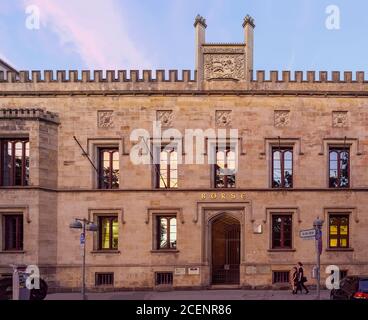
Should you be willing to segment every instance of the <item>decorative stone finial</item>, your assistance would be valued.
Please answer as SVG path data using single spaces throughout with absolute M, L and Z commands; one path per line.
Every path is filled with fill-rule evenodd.
M 206 20 L 207 19 L 205 19 L 200 15 L 198 14 L 195 19 L 194 26 L 195 28 L 198 23 L 199 23 L 205 28 L 207 27 Z
M 242 26 L 244 27 L 248 24 L 250 24 L 254 29 L 255 27 L 254 19 L 249 15 L 246 15 L 246 17 L 244 19 Z

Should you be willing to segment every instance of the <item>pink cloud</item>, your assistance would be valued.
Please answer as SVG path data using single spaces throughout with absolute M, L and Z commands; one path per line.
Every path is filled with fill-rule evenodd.
M 88 68 L 95 69 L 138 69 L 151 68 L 151 64 L 144 52 L 138 47 L 134 39 L 131 39 L 127 27 L 125 23 L 126 19 L 119 6 L 118 1 L 114 0 L 80 0 L 76 1 L 70 0 L 65 0 L 61 1 L 57 0 L 52 1 L 46 0 L 24 0 L 25 7 L 29 5 L 35 5 L 39 7 L 41 16 L 41 28 L 48 28 L 58 35 L 61 47 L 66 50 L 72 48 L 80 57 Z

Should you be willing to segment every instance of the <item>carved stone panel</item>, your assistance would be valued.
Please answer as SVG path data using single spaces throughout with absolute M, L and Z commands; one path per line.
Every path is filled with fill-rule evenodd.
M 274 115 L 274 126 L 277 127 L 286 127 L 290 125 L 290 111 L 288 110 L 275 110 Z
M 172 126 L 173 116 L 173 111 L 171 110 L 157 110 L 156 115 L 156 120 L 161 122 L 161 126 L 164 127 L 168 127 Z
M 101 128 L 111 128 L 114 126 L 113 117 L 113 111 L 103 110 L 99 111 L 98 111 L 97 115 L 98 121 L 98 127 Z
M 335 111 L 333 112 L 332 113 L 332 126 L 335 127 L 339 128 L 348 127 L 349 125 L 348 112 L 346 111 Z
M 232 121 L 231 116 L 232 111 L 230 110 L 216 110 L 216 117 L 215 115 L 216 121 L 216 126 L 224 127 L 229 126 L 230 126 Z
M 245 78 L 244 70 L 245 66 L 245 60 L 243 54 L 204 54 L 204 80 L 219 79 L 232 79 L 241 80 Z

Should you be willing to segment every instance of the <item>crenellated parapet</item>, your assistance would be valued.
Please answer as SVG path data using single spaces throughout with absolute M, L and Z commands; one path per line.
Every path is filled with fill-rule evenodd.
M 305 71 L 307 72 L 299 71 L 292 72 L 290 71 L 270 71 L 267 75 L 264 70 L 260 70 L 255 72 L 252 76 L 251 81 L 263 83 L 264 82 L 271 82 L 278 83 L 276 82 L 288 83 L 292 82 L 293 83 L 336 83 L 363 83 L 368 82 L 368 74 L 362 71 L 358 71 L 354 73 L 350 71 L 341 72 L 339 71 L 334 71 L 330 72 L 324 71 Z
M 92 71 L 87 70 L 79 71 L 20 71 L 19 73 L 7 72 L 6 76 L 0 71 L 0 96 L 11 95 L 57 95 L 61 94 L 102 95 L 117 94 L 121 95 L 138 94 L 160 94 L 164 93 L 181 94 L 245 94 L 302 94 L 311 95 L 316 94 L 359 95 L 368 96 L 368 74 L 362 71 L 355 72 L 323 71 L 292 72 L 288 71 L 274 71 L 266 72 L 262 70 L 251 72 L 248 78 L 243 75 L 241 67 L 233 72 L 236 76 L 226 74 L 226 68 L 223 74 L 215 68 L 207 67 L 204 79 L 198 79 L 197 71 L 183 70 L 184 71 L 172 70 L 167 71 L 161 70 L 154 71 L 148 70 L 120 70 L 116 71 L 108 70 L 104 72 L 100 70 Z M 222 66 L 216 59 L 209 59 L 205 58 L 205 66 L 215 65 Z M 212 49 L 217 47 L 213 45 L 208 47 Z M 239 44 L 238 49 L 243 49 Z
M 88 70 L 76 71 L 77 70 L 61 71 L 59 70 L 55 72 L 51 70 L 42 71 L 37 70 L 33 71 L 20 71 L 19 73 L 9 72 L 5 75 L 4 72 L 0 72 L 0 82 L 19 83 L 32 83 L 75 82 L 106 82 L 110 83 L 115 82 L 196 82 L 196 72 L 191 72 L 191 70 L 183 70 L 180 72 L 177 70 L 170 70 L 167 72 L 164 70 L 158 70 L 154 71 L 148 70 L 144 70 L 141 72 L 138 70 L 120 70 L 116 71 L 112 70 L 108 70 L 104 72 L 101 70 L 96 70 L 92 71 Z
M 35 120 L 49 122 L 56 124 L 59 124 L 59 118 L 57 114 L 45 110 L 40 108 L 0 108 L 0 120 L 20 119 L 23 120 Z
M 104 72 L 101 70 L 92 71 L 88 70 L 77 71 L 73 70 L 65 71 L 53 71 L 49 70 L 41 71 L 37 70 L 35 71 L 21 71 L 18 73 L 8 71 L 6 75 L 0 71 L 0 83 L 74 83 L 78 82 L 85 83 L 93 82 L 97 83 L 136 82 L 156 83 L 161 82 L 167 82 L 192 83 L 197 82 L 196 71 L 186 70 L 171 70 L 167 71 L 163 70 L 145 70 L 141 71 L 137 70 L 108 70 Z M 265 82 L 284 83 L 294 82 L 301 83 L 364 83 L 368 82 L 368 74 L 363 71 L 352 72 L 348 71 L 343 72 L 337 71 L 328 72 L 326 71 L 297 71 L 293 72 L 289 71 L 273 71 L 267 72 L 263 70 L 259 70 L 251 73 L 250 82 L 256 82 L 261 83 Z M 214 80 L 218 81 L 227 79 L 209 79 L 208 81 Z M 234 82 L 247 82 L 245 81 L 239 81 L 233 78 Z

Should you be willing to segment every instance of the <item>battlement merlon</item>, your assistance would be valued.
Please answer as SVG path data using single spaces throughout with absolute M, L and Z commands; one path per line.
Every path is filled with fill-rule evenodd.
M 92 71 L 88 70 L 78 71 L 55 71 L 47 70 L 42 72 L 37 71 L 27 71 L 0 73 L 0 96 L 33 95 L 31 96 L 76 94 L 89 95 L 97 95 L 164 94 L 229 94 L 252 95 L 264 94 L 299 95 L 319 95 L 326 94 L 341 95 L 368 96 L 368 74 L 361 71 L 354 73 L 350 71 L 343 72 L 335 71 L 331 72 L 323 71 L 318 72 L 312 71 L 303 72 L 277 71 L 266 72 L 261 70 L 250 73 L 249 80 L 230 77 L 203 79 L 199 89 L 197 71 L 184 70 L 180 72 L 176 70 L 158 70 L 154 72 L 150 70 L 144 70 L 140 73 L 136 70 L 109 70 L 104 73 L 100 70 Z M 242 45 L 237 48 L 242 51 Z M 212 61 L 217 64 L 216 60 Z

